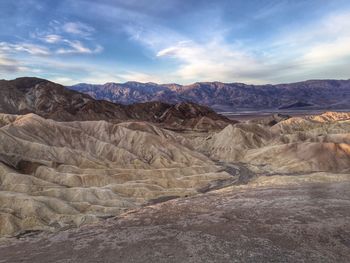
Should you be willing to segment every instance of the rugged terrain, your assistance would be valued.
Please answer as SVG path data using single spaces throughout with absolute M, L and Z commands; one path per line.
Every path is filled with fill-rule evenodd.
M 239 188 L 230 188 L 192 197 L 173 200 L 160 204 L 139 209 L 96 224 L 84 226 L 78 229 L 72 229 L 53 234 L 44 233 L 25 237 L 0 245 L 0 262 L 148 262 L 260 262 L 325 262 L 348 263 L 350 254 L 350 225 L 350 182 L 308 182 L 308 179 L 292 183 L 294 178 L 287 177 L 289 182 L 275 184 L 269 177 L 262 179 L 268 186 L 253 185 Z
M 154 102 L 126 106 L 97 100 L 48 81 L 37 79 L 19 79 L 2 83 L 1 90 L 6 95 L 1 97 L 0 132 L 0 242 L 0 262 L 81 262 L 250 262 L 348 262 L 350 255 L 350 113 L 333 112 L 297 117 L 278 115 L 238 123 L 230 121 L 209 109 L 192 103 L 167 104 Z
M 205 133 L 191 132 L 182 133 L 165 130 L 150 123 L 132 121 L 115 124 L 104 121 L 92 121 L 58 122 L 40 117 L 34 114 L 20 115 L 1 114 L 0 142 L 1 178 L 1 235 L 20 235 L 28 230 L 53 230 L 95 222 L 104 217 L 116 215 L 128 209 L 132 209 L 145 204 L 182 196 L 187 196 L 216 189 L 235 184 L 246 184 L 260 176 L 296 176 L 307 175 L 318 180 L 348 180 L 350 172 L 350 149 L 349 145 L 350 115 L 346 113 L 326 113 L 319 116 L 312 116 L 283 119 L 276 123 L 261 124 L 253 122 L 230 125 L 218 132 Z
M 0 200 L 1 210 L 0 219 L 0 235 L 14 235 L 26 230 L 41 229 L 51 230 L 72 225 L 77 226 L 82 224 L 96 221 L 98 217 L 112 216 L 126 210 L 160 198 L 170 198 L 194 194 L 213 181 L 231 179 L 230 174 L 203 154 L 193 150 L 189 141 L 184 137 L 175 133 L 158 128 L 152 124 L 141 122 L 127 122 L 119 124 L 113 124 L 105 121 L 61 122 L 45 119 L 34 114 L 30 114 L 18 116 L 1 114 L 0 119 L 0 173 L 1 183 Z
M 33 78 L 19 78 L 12 81 L 0 80 L 0 113 L 18 114 L 34 113 L 45 118 L 53 119 L 58 121 L 101 120 L 107 120 L 111 122 L 119 122 L 129 120 L 139 120 L 159 123 L 168 128 L 179 129 L 194 129 L 205 130 L 224 127 L 229 123 L 234 122 L 216 113 L 209 108 L 188 102 L 177 103 L 176 105 L 158 102 L 152 102 L 129 105 L 124 105 L 112 103 L 104 100 L 96 100 L 85 94 L 70 90 L 58 84 L 43 79 Z
M 296 83 L 269 85 L 249 85 L 241 83 L 199 82 L 191 85 L 165 84 L 127 82 L 122 84 L 118 83 L 107 83 L 103 85 L 79 84 L 69 87 L 71 89 L 88 94 L 94 98 L 108 100 L 113 102 L 127 104 L 151 101 L 160 101 L 168 103 L 176 103 L 189 101 L 206 105 L 221 111 L 269 109 L 293 110 L 304 109 L 349 109 L 350 97 L 350 80 L 310 80 Z

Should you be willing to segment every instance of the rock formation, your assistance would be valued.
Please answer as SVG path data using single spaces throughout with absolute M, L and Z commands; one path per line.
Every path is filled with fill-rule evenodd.
M 17 235 L 28 230 L 53 230 L 95 222 L 104 217 L 114 216 L 122 212 L 145 204 L 198 193 L 234 184 L 246 183 L 264 175 L 277 175 L 284 176 L 323 173 L 325 178 L 337 173 L 350 174 L 350 115 L 346 113 L 327 113 L 317 116 L 295 117 L 287 119 L 281 119 L 275 125 L 253 122 L 230 124 L 220 131 L 207 133 L 169 131 L 145 121 L 130 121 L 115 123 L 102 120 L 98 121 L 85 121 L 59 122 L 41 117 L 35 114 L 18 115 L 0 114 L 0 179 L 1 183 L 0 200 L 1 235 Z M 181 114 L 182 107 L 175 107 L 161 117 L 177 123 L 177 113 Z M 192 112 L 196 112 L 196 108 L 186 108 L 186 114 L 191 120 Z

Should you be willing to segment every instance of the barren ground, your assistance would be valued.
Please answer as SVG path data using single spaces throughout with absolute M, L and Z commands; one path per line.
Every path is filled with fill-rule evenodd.
M 231 187 L 187 198 L 182 198 L 155 205 L 137 209 L 94 225 L 89 225 L 52 234 L 44 233 L 34 233 L 25 235 L 18 239 L 3 239 L 0 248 L 0 262 L 350 262 L 350 181 L 339 183 L 307 183 L 290 186 L 251 186 Z

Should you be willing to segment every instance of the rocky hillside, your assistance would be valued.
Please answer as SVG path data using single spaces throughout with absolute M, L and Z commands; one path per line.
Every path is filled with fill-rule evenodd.
M 40 116 L 60 121 L 103 120 L 114 120 L 115 122 L 129 120 L 140 120 L 158 123 L 166 127 L 175 128 L 193 128 L 202 129 L 221 128 L 232 122 L 226 118 L 216 113 L 212 110 L 204 106 L 197 105 L 193 103 L 185 103 L 171 104 L 156 102 L 143 103 L 130 105 L 125 105 L 117 104 L 104 100 L 98 100 L 94 99 L 88 95 L 68 89 L 63 86 L 43 79 L 33 78 L 20 78 L 10 81 L 0 80 L 0 112 L 11 114 L 19 114 L 34 113 Z
M 102 85 L 78 84 L 68 88 L 88 94 L 97 99 L 103 99 L 118 103 L 129 104 L 138 102 L 155 101 L 160 101 L 168 103 L 175 103 L 189 101 L 220 109 L 230 108 L 231 109 L 249 109 L 306 108 L 335 109 L 348 108 L 350 101 L 350 80 L 311 80 L 307 81 L 289 84 L 267 85 L 249 85 L 238 83 L 202 82 L 184 86 L 173 84 L 160 85 L 153 83 L 146 83 L 128 82 L 123 84 L 113 83 L 109 83 Z
M 231 180 L 231 176 L 207 157 L 200 153 L 192 150 L 187 139 L 173 132 L 161 129 L 147 122 L 126 122 L 115 124 L 104 121 L 58 122 L 43 118 L 35 114 L 19 115 L 0 114 L 0 236 L 19 234 L 26 230 L 52 230 L 94 222 L 106 216 L 116 215 L 125 210 L 137 207 L 148 202 L 157 202 L 158 198 L 171 198 L 195 194 L 203 187 L 207 187 L 210 182 L 221 180 Z
M 177 197 L 190 196 L 233 185 L 254 184 L 303 184 L 309 182 L 346 182 L 350 180 L 350 114 L 333 112 L 314 116 L 275 119 L 276 123 L 260 124 L 247 122 L 230 125 L 220 131 L 206 133 L 169 131 L 148 122 L 134 121 L 115 123 L 104 121 L 87 121 L 59 122 L 31 114 L 22 115 L 0 114 L 0 236 L 21 235 L 27 231 L 38 230 L 54 230 L 96 222 L 106 217 L 117 215 L 127 210 Z

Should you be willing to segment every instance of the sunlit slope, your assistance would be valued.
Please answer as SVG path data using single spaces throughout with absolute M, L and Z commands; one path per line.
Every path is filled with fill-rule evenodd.
M 103 121 L 73 122 L 65 123 L 48 120 L 33 114 L 19 116 L 2 114 L 0 118 L 0 169 L 0 213 L 1 235 L 11 235 L 24 230 L 43 229 L 52 229 L 92 222 L 96 221 L 99 216 L 116 215 L 120 212 L 161 197 L 192 195 L 212 181 L 231 177 L 206 156 L 191 149 L 190 144 L 181 135 L 158 128 L 150 124 L 136 122 L 113 124 Z
M 197 138 L 195 142 L 197 149 L 207 154 L 213 159 L 232 162 L 242 162 L 253 166 L 257 172 L 263 173 L 267 172 L 271 173 L 280 172 L 284 173 L 307 172 L 317 172 L 321 171 L 332 172 L 350 172 L 350 113 L 326 113 L 319 116 L 297 117 L 286 119 L 272 126 L 249 123 L 230 125 L 218 133 L 214 133 L 204 138 Z
M 350 179 L 350 113 L 326 113 L 319 116 L 311 116 L 282 119 L 276 123 L 264 122 L 259 123 L 249 122 L 230 125 L 219 131 L 206 133 L 196 131 L 174 132 L 144 121 L 132 121 L 115 124 L 107 121 L 84 121 L 62 122 L 46 119 L 34 114 L 20 115 L 0 114 L 0 235 L 13 236 L 27 230 L 55 230 L 98 221 L 102 218 L 117 215 L 124 211 L 149 203 L 196 194 L 234 184 L 248 183 L 252 187 L 262 184 L 266 187 L 270 184 L 286 185 L 296 182 L 339 182 Z

